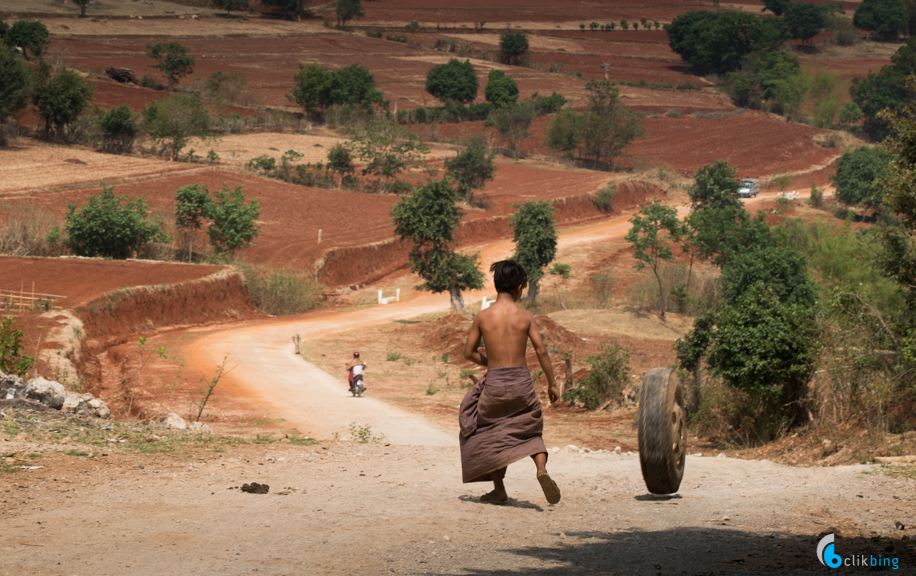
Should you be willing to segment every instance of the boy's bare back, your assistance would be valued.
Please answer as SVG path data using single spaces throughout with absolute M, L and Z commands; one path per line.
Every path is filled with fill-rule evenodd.
M 490 307 L 477 314 L 473 322 L 464 353 L 466 358 L 489 369 L 516 366 L 527 366 L 526 353 L 527 343 L 530 339 L 543 371 L 548 380 L 548 394 L 551 402 L 556 402 L 559 392 L 554 376 L 551 363 L 533 315 L 517 305 L 511 294 L 501 293 Z M 485 346 L 485 352 L 481 352 L 479 348 L 482 336 Z

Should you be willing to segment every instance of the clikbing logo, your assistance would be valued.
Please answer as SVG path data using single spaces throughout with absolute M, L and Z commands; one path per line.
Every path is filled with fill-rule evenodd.
M 817 547 L 817 556 L 819 561 L 824 565 L 833 568 L 839 567 L 842 563 L 842 558 L 835 553 L 835 539 L 834 534 L 828 534 L 821 539 Z
M 834 534 L 828 534 L 819 541 L 816 552 L 818 560 L 825 566 L 832 568 L 847 567 L 886 567 L 895 570 L 899 568 L 899 559 L 872 555 L 854 555 L 844 558 L 836 553 L 835 544 L 835 538 Z

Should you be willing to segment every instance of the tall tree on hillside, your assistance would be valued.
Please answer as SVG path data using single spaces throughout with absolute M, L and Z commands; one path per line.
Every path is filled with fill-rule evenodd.
M 475 69 L 469 60 L 462 61 L 452 58 L 447 63 L 434 66 L 428 73 L 425 86 L 426 91 L 443 102 L 454 101 L 465 103 L 472 102 L 477 96 L 479 83 Z
M 388 193 L 398 181 L 400 173 L 417 165 L 423 155 L 429 150 L 416 135 L 406 128 L 386 120 L 382 120 L 369 123 L 352 137 L 349 145 L 354 155 L 364 163 L 363 174 L 377 177 L 376 184 L 380 192 Z M 407 191 L 400 187 L 396 187 L 394 191 Z
M 513 257 L 527 272 L 529 282 L 528 299 L 531 304 L 536 304 L 539 293 L 539 283 L 544 275 L 544 268 L 552 262 L 556 255 L 558 237 L 553 216 L 554 210 L 550 202 L 542 200 L 538 202 L 529 201 L 522 204 L 512 218 L 513 240 L 516 246 Z
M 86 7 L 90 2 L 92 0 L 73 0 L 73 3 L 80 7 L 80 18 L 86 17 Z
M 163 152 L 167 152 L 171 161 L 193 137 L 204 138 L 210 137 L 210 118 L 207 109 L 199 99 L 189 94 L 174 94 L 148 105 L 143 112 L 146 128 L 151 138 L 155 140 L 160 145 Z
M 446 179 L 430 181 L 419 187 L 392 207 L 391 212 L 396 234 L 400 239 L 413 243 L 409 258 L 412 272 L 416 273 L 425 281 L 416 288 L 436 293 L 449 292 L 453 311 L 467 315 L 461 290 L 482 289 L 484 277 L 479 268 L 479 254 L 468 256 L 456 252 L 455 233 L 464 214 L 457 204 L 461 196 Z
M 908 20 L 902 0 L 863 0 L 854 13 L 853 22 L 854 26 L 866 31 L 873 32 L 879 40 L 889 41 L 896 40 L 899 34 L 908 28 Z
M 53 125 L 57 141 L 64 141 L 67 127 L 76 120 L 91 101 L 94 90 L 93 84 L 83 80 L 79 74 L 67 68 L 63 68 L 55 74 L 47 78 L 43 78 L 36 83 L 32 95 L 33 101 L 46 125 L 48 132 Z
M 243 189 L 239 184 L 230 190 L 228 186 L 224 184 L 222 189 L 213 192 L 214 198 L 209 207 L 209 212 L 207 216 L 213 221 L 207 230 L 211 244 L 218 253 L 229 255 L 230 259 L 234 260 L 236 252 L 250 244 L 253 238 L 259 234 L 260 226 L 257 222 L 260 215 L 260 208 L 258 200 L 254 199 L 246 203 Z
M 46 26 L 42 22 L 38 21 L 19 20 L 12 25 L 6 32 L 4 39 L 5 43 L 10 47 L 14 49 L 18 47 L 24 49 L 24 57 L 34 56 L 41 57 L 50 40 L 50 34 Z
M 620 101 L 616 83 L 612 80 L 592 79 L 586 84 L 586 98 L 587 110 L 583 116 L 581 153 L 584 157 L 593 159 L 595 165 L 599 166 L 616 158 L 632 140 L 642 135 L 644 130 L 640 115 Z
M 658 283 L 660 300 L 660 317 L 664 321 L 666 311 L 665 288 L 659 272 L 661 263 L 673 259 L 674 255 L 672 248 L 679 241 L 682 234 L 682 228 L 675 208 L 659 203 L 657 199 L 648 206 L 644 208 L 630 220 L 632 226 L 625 239 L 632 244 L 635 250 L 634 256 L 637 261 L 635 268 L 641 270 L 648 266 L 652 271 Z
M 494 154 L 487 154 L 485 145 L 481 140 L 471 142 L 466 148 L 455 157 L 445 159 L 445 168 L 455 183 L 458 190 L 464 197 L 466 202 L 470 204 L 473 191 L 483 189 L 487 181 L 493 181 L 496 169 L 493 163 Z
M 194 59 L 188 55 L 188 49 L 184 46 L 175 42 L 147 44 L 148 51 L 147 56 L 157 61 L 157 64 L 150 66 L 160 70 L 167 79 L 167 87 L 170 91 L 178 82 L 180 78 L 193 73 Z
M 28 104 L 32 88 L 32 72 L 26 62 L 4 46 L 0 44 L 0 124 L 4 124 L 9 116 L 21 110 Z M 0 133 L 0 139 L 4 138 Z
M 528 51 L 529 47 L 529 43 L 527 35 L 521 31 L 512 31 L 501 34 L 499 44 L 501 58 L 504 63 L 511 64 L 519 64 Z
M 337 24 L 338 28 L 346 27 L 348 22 L 356 18 L 362 18 L 364 15 L 362 0 L 337 0 L 336 3 L 335 13 L 337 18 Z
M 529 136 L 529 130 L 537 114 L 535 101 L 527 100 L 527 101 L 504 105 L 492 111 L 485 122 L 485 126 L 495 128 L 504 142 L 510 146 L 516 159 L 520 158 L 522 142 Z
M 710 208 L 716 208 L 737 207 L 741 206 L 741 202 L 737 195 L 739 183 L 736 177 L 737 169 L 729 166 L 727 160 L 719 160 L 712 164 L 706 165 L 698 169 L 694 177 L 695 183 L 688 190 L 688 196 L 692 203 L 694 211 Z
M 176 218 L 175 222 L 177 227 L 185 231 L 188 237 L 188 262 L 192 262 L 193 254 L 193 242 L 195 233 L 201 229 L 211 210 L 213 203 L 207 186 L 202 184 L 193 184 L 179 188 L 176 192 L 176 199 L 175 208 Z
M 802 2 L 797 2 L 789 5 L 785 10 L 784 21 L 791 38 L 800 39 L 803 44 L 806 43 L 824 29 L 826 22 L 826 17 L 824 11 L 820 7 L 813 4 Z

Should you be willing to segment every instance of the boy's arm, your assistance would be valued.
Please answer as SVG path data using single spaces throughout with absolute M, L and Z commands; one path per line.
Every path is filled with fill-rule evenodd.
M 468 360 L 482 366 L 486 367 L 488 362 L 486 354 L 481 352 L 479 348 L 481 337 L 481 332 L 479 326 L 479 316 L 475 316 L 468 337 L 464 353 L 464 357 Z
M 530 321 L 528 335 L 531 341 L 542 369 L 548 381 L 548 397 L 551 403 L 556 403 L 559 399 L 559 389 L 557 385 L 548 353 L 537 327 L 534 317 L 532 316 Z

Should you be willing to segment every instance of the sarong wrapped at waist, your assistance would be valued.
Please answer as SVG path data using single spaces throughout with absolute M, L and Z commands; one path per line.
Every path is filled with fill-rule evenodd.
M 542 439 L 543 421 L 541 407 L 528 366 L 514 366 L 492 369 L 466 394 L 460 407 L 460 441 L 463 483 L 491 481 L 491 473 L 528 456 L 547 451 Z

